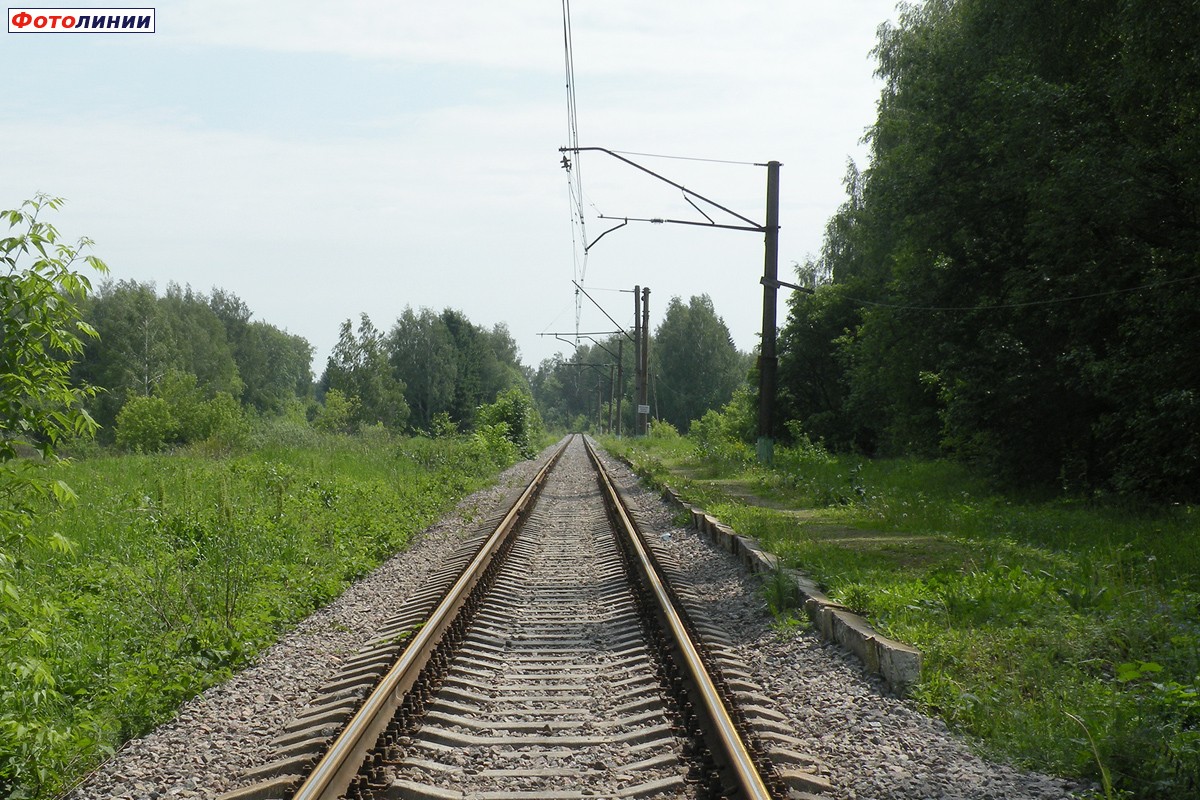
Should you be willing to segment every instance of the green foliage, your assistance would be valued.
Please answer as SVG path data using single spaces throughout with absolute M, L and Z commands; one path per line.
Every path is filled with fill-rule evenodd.
M 495 424 L 479 424 L 469 439 L 474 449 L 474 456 L 483 462 L 502 466 L 508 466 L 518 460 L 521 456 L 520 450 L 510 437 L 508 426 L 502 422 Z
M 438 414 L 446 414 L 460 430 L 470 430 L 478 408 L 508 389 L 527 385 L 515 343 L 504 324 L 496 325 L 490 331 L 472 323 L 460 312 L 448 308 L 439 314 L 424 308 L 418 312 L 406 307 L 386 338 L 385 346 L 394 377 L 404 385 L 404 394 L 412 413 L 409 422 L 410 429 L 430 431 Z
M 609 444 L 624 451 L 657 482 L 672 482 L 687 497 L 817 580 L 828 594 L 865 613 L 887 635 L 916 645 L 925 655 L 924 672 L 914 695 L 924 708 L 981 741 L 988 752 L 1028 767 L 1100 782 L 1107 771 L 1113 797 L 1165 798 L 1194 795 L 1200 782 L 1200 555 L 1193 546 L 1199 531 L 1194 507 L 1136 513 L 1122 507 L 994 494 L 980 476 L 951 461 L 875 460 L 833 456 L 815 444 L 779 449 L 773 470 L 753 463 L 742 469 L 698 458 L 698 453 L 644 439 Z M 683 483 L 670 473 L 683 466 L 689 475 L 717 475 L 717 482 L 695 477 Z
M 1190 364 L 1200 344 L 1200 261 L 1200 170 L 1192 157 L 1200 127 L 1200 59 L 1186 43 L 1200 23 L 1200 9 L 1192 2 L 1093 2 L 1073 8 L 1033 1 L 939 0 L 905 7 L 899 25 L 882 27 L 876 53 L 884 88 L 870 135 L 871 169 L 848 172 L 848 200 L 830 222 L 821 256 L 803 270 L 820 285 L 814 297 L 796 295 L 781 340 L 781 394 L 786 411 L 833 448 L 889 455 L 946 453 L 984 466 L 1001 481 L 1084 494 L 1106 492 L 1157 500 L 1189 501 L 1200 497 L 1200 376 Z
M 756 429 L 754 397 L 746 386 L 736 390 L 731 400 L 720 410 L 710 408 L 701 419 L 691 422 L 689 437 L 695 444 L 702 459 L 708 463 L 721 469 L 734 470 L 743 469 L 755 461 L 755 452 L 749 443 Z
M 43 210 L 57 211 L 64 201 L 40 194 L 17 209 L 0 212 L 9 225 L 9 236 L 0 240 L 0 795 L 13 796 L 18 786 L 38 787 L 53 776 L 37 759 L 50 750 L 87 736 L 81 728 L 59 728 L 43 723 L 42 716 L 69 703 L 53 664 L 45 657 L 60 618 L 56 606 L 23 586 L 27 560 L 41 557 L 60 558 L 70 553 L 72 544 L 63 534 L 38 527 L 55 505 L 74 499 L 74 493 L 59 475 L 47 476 L 46 468 L 58 460 L 57 450 L 66 439 L 91 437 L 97 425 L 82 407 L 96 390 L 71 381 L 71 364 L 83 353 L 85 340 L 97 334 L 84 320 L 80 307 L 90 289 L 90 280 L 73 268 L 80 259 L 101 273 L 107 269 L 97 257 L 80 255 L 91 242 L 64 243 L 55 227 L 39 218 Z M 45 460 L 40 463 L 24 456 L 36 455 Z
M 434 415 L 430 423 L 430 433 L 435 438 L 443 438 L 457 434 L 457 427 L 447 412 L 442 411 Z
M 255 320 L 246 304 L 230 292 L 215 288 L 209 300 L 209 308 L 224 325 L 226 339 L 229 343 L 239 376 L 245 387 L 241 398 L 247 405 L 261 412 L 280 414 L 297 398 L 309 397 L 312 387 L 311 363 L 313 348 L 305 339 L 281 330 L 263 321 Z
M 351 428 L 351 424 L 357 413 L 358 401 L 356 397 L 348 397 L 339 389 L 328 389 L 325 394 L 324 402 L 319 409 L 313 421 L 313 427 L 318 430 L 329 433 L 348 433 Z
M 671 423 L 664 420 L 660 420 L 651 422 L 649 429 L 648 436 L 657 440 L 676 440 L 682 437 L 679 432 Z
M 748 366 L 746 358 L 740 354 L 733 343 L 726 325 L 716 312 L 710 297 L 705 294 L 691 297 L 687 306 L 677 297 L 673 297 L 655 334 L 651 355 L 655 377 L 654 384 L 662 417 L 686 433 L 691 421 L 702 416 L 707 410 L 719 408 L 728 402 L 734 391 L 743 382 Z
M 540 448 L 541 440 L 545 432 L 539 415 L 533 404 L 532 398 L 524 391 L 514 388 L 505 391 L 496 397 L 495 402 L 481 407 L 476 415 L 478 429 L 489 428 L 496 429 L 502 427 L 504 436 L 515 445 L 522 458 L 532 458 Z
M 337 390 L 351 400 L 351 423 L 358 426 L 379 423 L 393 430 L 401 430 L 406 426 L 410 411 L 404 395 L 405 387 L 395 375 L 388 361 L 384 338 L 366 314 L 361 314 L 357 336 L 349 319 L 342 324 L 339 339 L 328 361 L 321 383 L 324 391 Z
M 455 342 L 442 318 L 426 307 L 418 313 L 407 307 L 395 323 L 388 337 L 389 359 L 396 375 L 405 384 L 405 397 L 412 411 L 411 425 L 419 429 L 430 430 L 434 420 L 440 413 L 449 417 L 449 410 L 453 401 L 458 371 Z
M 138 396 L 131 399 L 123 405 L 116 419 L 116 442 L 122 448 L 133 451 L 150 453 L 159 451 L 176 439 L 179 432 L 179 424 L 173 415 L 169 404 L 164 398 L 153 396 Z
M 236 296 L 216 288 L 210 297 L 170 283 L 162 297 L 151 284 L 124 281 L 104 284 L 85 306 L 85 317 L 102 337 L 89 345 L 73 374 L 107 390 L 89 403 L 90 411 L 103 427 L 102 436 L 106 443 L 113 442 L 115 421 L 123 403 L 131 397 L 172 392 L 172 375 L 191 376 L 192 384 L 186 391 L 197 394 L 197 402 L 224 394 L 262 413 L 281 414 L 296 399 L 307 399 L 311 391 L 311 346 L 303 339 L 284 332 L 264 322 L 252 321 L 249 309 Z M 188 420 L 180 419 L 184 440 L 208 439 L 207 435 L 188 430 Z
M 97 257 L 80 255 L 92 243 L 85 238 L 72 245 L 62 241 L 56 227 L 38 218 L 43 209 L 58 210 L 64 201 L 41 195 L 16 209 L 0 212 L 0 216 L 8 222 L 10 235 L 0 240 L 0 353 L 0 463 L 15 458 L 20 447 L 29 447 L 48 457 L 53 455 L 56 444 L 65 436 L 89 434 L 96 426 L 82 408 L 84 401 L 95 394 L 91 387 L 74 385 L 70 379 L 70 363 L 82 354 L 85 340 L 97 334 L 83 319 L 79 306 L 92 286 L 87 278 L 72 268 L 80 259 L 101 273 L 107 269 Z
M 210 399 L 204 400 L 194 375 L 170 370 L 155 388 L 153 396 L 133 396 L 118 412 L 115 427 L 115 444 L 126 450 L 149 453 L 177 444 L 203 443 L 211 450 L 228 450 L 245 444 L 248 428 L 242 406 L 228 393 L 220 392 Z
M 73 555 L 60 548 L 24 549 L 22 569 L 9 577 L 19 591 L 26 614 L 0 616 L 0 796 L 54 797 L 125 741 L 170 718 L 178 705 L 247 663 L 287 627 L 327 602 L 407 542 L 461 496 L 490 480 L 515 446 L 499 434 L 486 447 L 467 437 L 400 439 L 389 434 L 348 437 L 317 434 L 301 423 L 272 417 L 255 429 L 256 453 L 216 458 L 184 449 L 170 455 L 109 455 L 72 464 L 70 473 L 87 501 L 34 521 L 30 536 L 51 543 L 69 535 L 76 543 Z

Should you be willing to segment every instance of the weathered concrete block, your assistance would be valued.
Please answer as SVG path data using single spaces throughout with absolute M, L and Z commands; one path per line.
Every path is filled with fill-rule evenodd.
M 865 619 L 825 595 L 809 577 L 788 569 L 800 604 L 808 615 L 818 635 L 828 641 L 834 641 L 854 654 L 869 672 L 881 675 L 893 690 L 903 694 L 920 679 L 921 655 L 917 649 L 879 635 Z M 753 574 L 769 573 L 780 568 L 779 558 L 763 549 L 757 540 L 738 535 L 731 527 L 701 509 L 686 503 L 673 488 L 664 485 L 664 494 L 691 514 L 691 526 L 705 535 L 717 546 L 736 556 L 742 565 Z
M 903 643 L 883 637 L 877 637 L 878 660 L 881 674 L 896 693 L 904 694 L 920 680 L 922 658 L 920 651 Z
M 759 550 L 753 550 L 744 552 L 743 562 L 749 568 L 752 573 L 757 574 L 769 573 L 775 571 L 778 567 L 779 561 L 775 555 Z
M 878 652 L 875 646 L 876 633 L 862 617 L 845 609 L 829 609 L 831 639 L 849 650 L 857 656 L 869 672 L 879 674 Z

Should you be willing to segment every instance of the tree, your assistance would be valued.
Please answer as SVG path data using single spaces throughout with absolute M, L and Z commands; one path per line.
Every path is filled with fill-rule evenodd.
M 416 312 L 407 307 L 389 333 L 385 345 L 395 378 L 405 387 L 405 397 L 412 411 L 411 427 L 429 431 L 433 418 L 445 412 L 461 430 L 469 430 L 473 426 L 477 409 L 509 388 L 528 389 L 528 382 L 520 364 L 517 346 L 505 326 L 499 323 L 489 331 L 474 324 L 461 312 L 449 308 L 437 315 L 427 308 Z
M 56 228 L 39 217 L 44 210 L 58 210 L 64 201 L 40 194 L 17 209 L 0 212 L 9 225 L 9 236 L 0 240 L 0 685 L 6 690 L 0 693 L 0 793 L 9 794 L 18 786 L 39 784 L 39 776 L 23 772 L 39 751 L 64 736 L 63 732 L 50 729 L 40 716 L 41 709 L 63 700 L 43 655 L 53 624 L 53 612 L 43 605 L 24 603 L 13 578 L 19 564 L 15 557 L 24 546 L 44 545 L 64 552 L 71 544 L 59 534 L 33 538 L 27 526 L 37 515 L 35 500 L 39 495 L 65 500 L 74 496 L 65 483 L 44 477 L 38 470 L 38 462 L 23 455 L 40 454 L 43 459 L 54 459 L 64 438 L 93 435 L 97 425 L 83 408 L 95 390 L 71 381 L 71 365 L 84 351 L 84 342 L 96 333 L 83 319 L 80 306 L 91 287 L 87 277 L 73 268 L 79 260 L 101 273 L 107 270 L 100 258 L 82 253 L 92 242 L 82 238 L 72 245 L 62 240 Z
M 503 426 L 504 436 L 516 446 L 524 458 L 531 458 L 536 455 L 542 434 L 544 430 L 541 419 L 528 393 L 516 388 L 512 388 L 499 393 L 494 403 L 484 405 L 478 410 L 477 421 L 479 426 Z
M 11 228 L 24 229 L 0 241 L 0 332 L 0 497 L 5 504 L 0 510 L 0 528 L 15 524 L 14 512 L 24 512 L 17 499 L 25 489 L 38 487 L 38 482 L 20 475 L 12 464 L 24 447 L 53 459 L 63 437 L 92 435 L 97 425 L 82 407 L 96 392 L 91 386 L 71 384 L 71 363 L 83 353 L 85 340 L 97 334 L 83 319 L 80 304 L 92 287 L 87 277 L 72 268 L 80 259 L 102 274 L 108 270 L 98 257 L 80 254 L 92 243 L 84 238 L 73 245 L 64 243 L 55 227 L 38 218 L 43 209 L 59 210 L 64 200 L 40 195 L 16 209 L 0 212 Z
M 430 430 L 435 417 L 450 410 L 454 396 L 457 377 L 457 361 L 454 341 L 442 318 L 426 307 L 416 312 L 407 306 L 392 328 L 387 341 L 390 362 L 396 376 L 405 386 L 405 396 L 412 412 L 410 423 L 415 429 Z
M 223 392 L 238 398 L 246 388 L 223 320 L 210 306 L 205 296 L 173 284 L 169 285 L 165 296 L 159 298 L 153 285 L 124 281 L 104 284 L 87 305 L 85 316 L 100 335 L 100 339 L 90 344 L 75 371 L 77 376 L 106 389 L 91 406 L 100 425 L 111 428 L 122 405 L 131 397 L 149 397 L 171 371 L 193 375 L 206 398 Z
M 155 385 L 174 364 L 173 332 L 158 301 L 153 286 L 129 281 L 104 283 L 86 305 L 86 319 L 99 334 L 88 345 L 74 373 L 79 379 L 105 389 L 90 405 L 90 410 L 103 429 L 110 429 L 121 407 L 129 396 L 150 396 Z
M 691 297 L 686 307 L 678 297 L 673 297 L 655 334 L 651 355 L 654 366 L 653 385 L 657 395 L 661 416 L 680 431 L 686 431 L 691 421 L 700 418 L 707 410 L 720 408 L 729 401 L 735 388 L 745 380 L 748 360 L 735 347 L 725 323 L 716 313 L 710 297 L 705 294 Z
M 242 396 L 243 402 L 261 412 L 281 413 L 293 399 L 309 397 L 313 380 L 311 366 L 313 348 L 306 340 L 262 321 L 252 319 L 252 313 L 246 304 L 231 292 L 214 288 L 208 300 L 209 307 L 223 325 L 239 375 L 245 387 Z
M 1191 43 L 1200 24 L 1200 7 L 1189 0 L 1116 2 L 1093 0 L 1070 6 L 1027 0 L 933 0 L 903 8 L 899 25 L 882 27 L 876 54 L 884 84 L 877 121 L 870 130 L 871 168 L 853 178 L 850 199 L 830 224 L 818 271 L 838 288 L 815 298 L 796 301 L 781 347 L 782 389 L 806 430 L 829 430 L 832 443 L 896 453 L 945 452 L 983 464 L 1003 480 L 1185 500 L 1200 497 L 1200 376 L 1192 356 L 1200 346 L 1200 261 L 1200 169 L 1193 155 L 1200 145 L 1200 57 Z M 816 369 L 818 387 L 803 384 L 804 364 Z
M 183 288 L 173 283 L 168 285 L 165 295 L 159 301 L 163 307 L 168 324 L 172 327 L 175 346 L 175 368 L 196 376 L 198 384 L 208 396 L 223 392 L 236 398 L 241 396 L 245 387 L 224 323 L 210 307 L 208 298 L 188 287 Z
M 359 425 L 380 423 L 391 429 L 402 429 L 408 421 L 409 409 L 404 396 L 404 386 L 394 375 L 388 360 L 383 337 L 365 313 L 361 315 L 357 336 L 348 319 L 342 324 L 338 341 L 329 357 L 322 381 L 322 389 L 338 389 L 354 406 L 353 422 Z

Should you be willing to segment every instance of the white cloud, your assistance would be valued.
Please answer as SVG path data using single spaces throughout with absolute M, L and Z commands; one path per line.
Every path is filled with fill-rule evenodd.
M 205 0 L 159 6 L 159 31 L 149 46 L 204 54 L 219 66 L 228 46 L 269 63 L 273 53 L 328 54 L 385 61 L 371 79 L 385 81 L 421 63 L 437 100 L 432 111 L 378 106 L 370 86 L 346 86 L 357 102 L 318 135 L 300 126 L 235 125 L 173 96 L 128 95 L 117 110 L 0 122 L 0 144 L 11 203 L 42 189 L 69 197 L 63 231 L 90 235 L 119 278 L 222 286 L 242 296 L 259 317 L 299 333 L 327 353 L 341 320 L 366 310 L 382 328 L 407 304 L 458 307 L 479 323 L 507 322 L 530 363 L 559 348 L 536 333 L 572 322 L 572 257 L 565 185 L 555 148 L 566 143 L 560 5 L 530 0 L 449 4 Z M 793 0 L 576 3 L 574 11 L 581 144 L 688 156 L 783 161 L 782 269 L 818 248 L 825 221 L 840 201 L 845 161 L 873 116 L 874 92 L 867 53 L 887 2 L 814 3 Z M 589 264 L 592 281 L 611 288 L 651 284 L 655 319 L 671 295 L 710 293 L 742 348 L 753 347 L 761 313 L 761 235 L 630 224 L 598 244 Z M 583 159 L 587 194 L 607 214 L 695 217 L 677 193 L 599 155 Z M 763 169 L 638 158 L 652 168 L 756 220 L 763 214 Z M 472 87 L 474 100 L 445 91 L 441 69 L 450 83 Z M 106 80 L 102 61 L 79 65 L 99 85 Z M 529 72 L 506 84 L 489 82 L 504 69 Z M 296 111 L 327 123 L 318 105 Z M 608 225 L 591 219 L 588 234 L 596 237 Z

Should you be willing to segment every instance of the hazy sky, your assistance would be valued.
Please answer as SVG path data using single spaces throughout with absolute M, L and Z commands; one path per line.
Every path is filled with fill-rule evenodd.
M 538 333 L 575 330 L 574 274 L 582 266 L 559 147 L 569 144 L 561 0 L 468 0 L 439 4 L 407 1 L 159 0 L 154 34 L 0 34 L 0 69 L 6 77 L 0 128 L 0 208 L 11 208 L 40 191 L 68 198 L 68 206 L 51 220 L 69 237 L 89 236 L 117 279 L 187 284 L 203 292 L 219 286 L 241 296 L 257 317 L 305 337 L 316 347 L 318 375 L 342 321 L 365 312 L 385 330 L 406 306 L 460 309 L 479 325 L 505 322 L 529 365 L 570 346 Z M 752 162 L 781 161 L 781 277 L 820 247 L 824 225 L 844 198 L 842 181 L 849 158 L 864 164 L 863 132 L 873 122 L 879 89 L 870 55 L 880 23 L 896 17 L 894 0 L 575 0 L 571 3 L 579 143 L 621 151 L 749 162 L 728 164 L 629 156 L 641 164 L 756 221 L 764 219 L 766 170 Z M 671 297 L 708 293 L 743 351 L 755 347 L 761 321 L 761 234 L 631 222 L 590 249 L 585 285 L 623 326 L 632 319 L 632 299 L 613 290 L 649 285 L 653 326 Z M 580 158 L 590 241 L 611 225 L 595 215 L 701 219 L 677 191 L 601 153 Z M 613 325 L 584 300 L 582 330 L 609 331 Z

